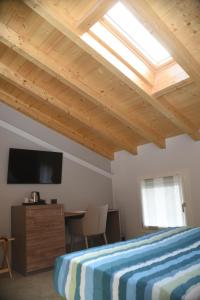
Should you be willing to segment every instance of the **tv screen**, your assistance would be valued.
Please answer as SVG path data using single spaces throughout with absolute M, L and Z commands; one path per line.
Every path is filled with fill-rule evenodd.
M 8 175 L 7 179 L 7 183 L 11 184 L 61 184 L 62 168 L 62 157 L 63 157 L 62 153 L 42 151 L 19 149 L 10 148 L 9 152 Z

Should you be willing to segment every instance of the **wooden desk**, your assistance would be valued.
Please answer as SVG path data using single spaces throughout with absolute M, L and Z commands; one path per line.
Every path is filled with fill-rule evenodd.
M 0 268 L 0 274 L 7 273 L 9 273 L 10 277 L 11 278 L 12 278 L 12 274 L 10 265 L 9 256 L 9 242 L 16 240 L 13 238 L 8 238 L 0 237 L 0 247 L 2 248 L 3 252 L 3 257 L 2 264 Z
M 65 211 L 64 214 L 65 218 L 79 217 L 83 217 L 86 212 L 86 210 L 77 210 L 73 211 Z
M 115 209 L 112 209 L 108 210 L 106 229 L 106 232 L 108 243 L 114 243 L 120 241 L 121 241 L 121 236 L 120 221 L 120 217 L 119 210 Z M 66 225 L 67 227 L 69 222 L 71 218 L 79 218 L 83 217 L 86 212 L 87 211 L 81 210 L 79 210 L 74 211 L 65 211 L 64 213 Z M 99 243 L 100 245 L 102 241 L 98 239 L 96 242 L 97 246 Z M 67 250 L 68 252 L 69 246 L 69 245 L 66 245 Z M 80 244 L 78 248 L 82 248 Z M 80 249 L 75 249 L 78 250 Z

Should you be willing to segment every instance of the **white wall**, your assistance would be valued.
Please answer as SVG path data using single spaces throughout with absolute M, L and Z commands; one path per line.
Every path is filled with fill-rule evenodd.
M 107 203 L 112 207 L 112 184 L 110 172 L 110 161 L 72 141 L 15 111 L 0 103 L 0 121 L 7 122 L 4 124 L 11 124 L 15 128 L 32 135 L 40 140 L 48 143 L 62 150 L 71 155 L 75 160 L 64 158 L 63 165 L 62 184 L 58 185 L 14 185 L 6 183 L 7 177 L 8 153 L 10 147 L 40 150 L 48 150 L 48 147 L 43 147 L 39 144 L 34 142 L 11 130 L 4 128 L 0 125 L 0 235 L 5 234 L 10 234 L 10 209 L 12 205 L 21 204 L 25 196 L 29 196 L 31 191 L 35 190 L 40 192 L 43 199 L 48 199 L 57 198 L 60 203 L 64 203 L 65 209 L 85 209 L 89 204 L 94 202 L 98 204 Z
M 123 231 L 127 238 L 138 235 L 142 232 L 142 217 L 140 191 L 140 180 L 142 177 L 151 176 L 167 175 L 179 172 L 183 173 L 184 183 L 185 199 L 187 203 L 187 225 L 200 226 L 200 142 L 195 142 L 187 136 L 183 135 L 177 137 L 168 139 L 166 149 L 162 150 L 151 144 L 139 147 L 138 155 L 134 156 L 124 151 L 116 153 L 114 161 L 112 162 L 113 184 L 114 202 L 121 212 L 122 225 Z

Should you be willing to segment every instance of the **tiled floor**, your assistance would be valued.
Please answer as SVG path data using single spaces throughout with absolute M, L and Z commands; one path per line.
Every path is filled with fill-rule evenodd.
M 61 300 L 54 290 L 53 286 L 52 271 L 47 271 L 49 272 L 44 272 L 24 277 L 14 272 L 14 279 L 11 280 L 7 275 L 0 276 L 0 300 Z

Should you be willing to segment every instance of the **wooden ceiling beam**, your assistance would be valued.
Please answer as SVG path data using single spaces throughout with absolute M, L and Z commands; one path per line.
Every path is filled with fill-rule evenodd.
M 103 137 L 110 141 L 115 145 L 133 154 L 137 154 L 137 149 L 133 142 L 134 141 L 129 141 L 129 139 L 121 134 L 113 130 L 107 126 L 103 123 L 94 118 L 92 118 L 86 113 L 73 106 L 73 102 L 70 106 L 65 104 L 63 101 L 49 93 L 47 90 L 40 87 L 32 81 L 22 76 L 17 72 L 15 72 L 5 65 L 0 62 L 0 77 L 10 82 L 23 91 L 30 94 L 34 97 L 37 97 L 45 103 L 49 104 L 62 111 L 67 115 L 65 116 L 70 116 L 74 118 L 86 126 L 95 131 Z
M 86 147 L 111 160 L 113 160 L 113 152 L 105 147 L 100 142 L 94 141 L 86 136 L 76 132 L 76 131 L 68 125 L 60 122 L 59 120 L 53 117 L 53 118 L 44 113 L 30 105 L 26 102 L 21 100 L 13 95 L 7 92 L 2 89 L 0 89 L 0 102 L 2 102 L 11 107 L 19 111 L 37 121 L 54 130 Z
M 167 107 L 170 113 L 168 115 L 166 112 L 166 117 L 168 117 L 168 119 L 172 121 L 172 123 L 176 124 L 178 128 L 180 128 L 183 132 L 184 133 L 188 134 L 192 139 L 196 141 L 200 140 L 200 133 L 193 123 L 183 115 L 181 115 L 179 111 L 172 105 L 166 100 L 165 101 L 165 107 Z M 162 96 L 162 102 L 164 98 L 165 100 L 165 96 Z
M 103 95 L 99 92 L 93 89 L 80 80 L 82 78 L 76 76 L 73 72 L 71 68 L 64 67 L 58 62 L 54 60 L 48 56 L 43 52 L 35 47 L 31 45 L 31 43 L 22 36 L 18 34 L 4 24 L 0 22 L 0 41 L 36 65 L 40 68 L 56 78 L 66 85 L 70 87 L 83 96 L 117 119 L 123 124 L 148 141 L 154 143 L 161 148 L 165 148 L 165 141 L 163 137 L 162 137 L 151 128 L 142 121 L 134 116 L 130 116 L 126 114 L 122 111 L 120 106 L 110 99 Z
M 159 99 L 154 96 L 149 94 L 143 89 L 134 82 L 128 78 L 121 72 L 82 40 L 80 38 L 77 31 L 73 27 L 66 23 L 66 19 L 58 15 L 55 8 L 49 3 L 48 4 L 43 0 L 24 0 L 25 3 L 48 22 L 58 30 L 63 33 L 66 37 L 70 39 L 100 63 L 131 88 L 135 90 L 146 102 L 153 106 L 155 110 L 156 110 L 164 116 L 183 132 L 188 134 L 195 140 L 200 140 L 200 134 L 192 122 L 178 112 L 176 108 L 164 103 L 160 102 Z M 145 13 L 148 18 L 149 11 L 146 1 L 142 0 L 142 1 L 134 1 L 134 5 L 137 5 L 139 13 Z M 188 61 L 188 68 L 192 62 L 194 76 L 200 77 L 197 67 L 195 70 L 195 63 L 192 59 Z M 174 37 L 170 45 L 175 42 L 174 49 L 179 44 L 178 40 Z M 163 28 L 164 25 L 155 23 L 155 26 Z M 166 33 L 162 35 L 167 38 L 169 29 Z M 140 7 L 141 2 L 143 3 L 143 8 L 141 12 Z M 131 7 L 133 4 L 132 0 L 128 0 Z M 184 53 L 188 55 L 187 51 L 185 48 Z M 156 15 L 156 21 L 159 16 Z M 170 37 L 173 35 L 169 32 Z M 185 58 L 181 53 L 181 57 Z M 183 66 L 187 72 L 189 71 Z M 151 7 L 148 5 L 149 9 Z M 153 20 L 153 17 L 150 18 Z M 152 8 L 150 11 L 152 12 Z

